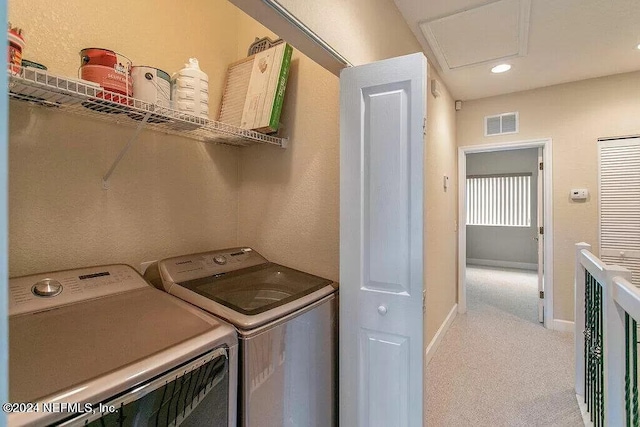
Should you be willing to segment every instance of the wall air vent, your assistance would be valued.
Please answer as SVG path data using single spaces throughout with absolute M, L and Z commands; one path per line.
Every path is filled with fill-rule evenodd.
M 485 136 L 490 136 L 519 133 L 519 121 L 518 112 L 513 112 L 492 116 L 485 116 Z

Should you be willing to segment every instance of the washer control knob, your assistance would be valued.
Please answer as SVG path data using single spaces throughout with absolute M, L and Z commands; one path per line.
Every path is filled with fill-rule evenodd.
M 39 281 L 34 285 L 32 289 L 32 293 L 37 296 L 44 297 L 52 297 L 57 295 L 62 292 L 62 285 L 57 280 L 49 279 L 48 278 Z
M 377 310 L 380 315 L 386 315 L 387 311 L 387 307 L 384 305 L 380 305 Z
M 223 256 L 219 255 L 214 257 L 214 262 L 219 265 L 223 265 L 227 263 L 227 259 Z

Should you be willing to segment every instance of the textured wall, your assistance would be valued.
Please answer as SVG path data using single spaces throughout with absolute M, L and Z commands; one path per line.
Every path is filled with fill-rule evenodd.
M 551 137 L 553 141 L 554 265 L 554 316 L 558 319 L 573 320 L 573 298 L 574 244 L 583 240 L 594 245 L 594 252 L 598 252 L 597 157 L 597 137 L 627 135 L 640 133 L 640 72 L 635 72 L 565 84 L 507 95 L 465 102 L 457 120 L 458 142 L 461 146 Z M 483 137 L 483 116 L 511 111 L 520 111 L 520 134 L 494 137 Z M 569 193 L 571 188 L 589 188 L 591 196 L 585 203 L 570 202 Z
M 503 261 L 531 264 L 537 264 L 537 243 L 534 239 L 537 235 L 537 185 L 538 163 L 538 148 L 482 153 L 472 153 L 467 155 L 466 163 L 467 175 L 478 175 L 520 173 L 531 173 L 531 227 L 511 227 L 467 225 L 467 259 Z
M 42 0 L 12 0 L 8 2 L 9 21 L 25 30 L 26 45 L 23 57 L 47 65 L 52 73 L 70 76 L 77 76 L 80 63 L 79 51 L 83 48 L 92 47 L 107 48 L 127 56 L 136 65 L 153 66 L 164 70 L 170 74 L 182 68 L 189 57 L 199 58 L 201 69 L 208 74 L 210 81 L 210 109 L 212 117 L 216 117 L 224 78 L 228 64 L 236 60 L 237 48 L 237 30 L 235 25 L 239 10 L 225 0 L 197 0 L 182 2 L 168 0 L 142 1 L 113 0 L 106 2 L 75 0 L 66 0 L 63 6 Z M 152 15 L 153 19 L 146 19 Z
M 125 262 L 137 267 L 141 261 L 183 253 L 236 245 L 238 231 L 239 149 L 214 145 L 145 131 L 112 175 L 110 191 L 101 189 L 101 178 L 132 133 L 132 129 L 65 115 L 52 110 L 38 109 L 12 102 L 10 133 L 10 274 L 14 276 L 41 271 L 104 263 Z M 136 2 L 117 0 L 110 2 L 67 1 L 63 8 L 53 7 L 50 2 L 35 0 L 29 2 L 13 1 L 9 3 L 9 20 L 25 29 L 27 42 L 25 57 L 48 65 L 51 72 L 75 77 L 79 63 L 79 49 L 86 47 L 106 47 L 124 53 L 136 63 L 156 66 L 170 72 L 178 70 L 189 56 L 199 57 L 203 70 L 209 74 L 212 111 L 216 110 L 227 65 L 237 59 L 237 9 L 223 0 Z M 188 27 L 202 30 L 187 32 Z M 151 13 L 154 19 L 143 19 Z
M 167 136 L 145 134 L 115 172 L 111 191 L 100 190 L 100 178 L 131 131 L 46 112 L 31 113 L 25 108 L 15 108 L 11 131 L 12 275 L 92 263 L 123 261 L 133 263 L 168 255 L 236 244 L 252 245 L 273 260 L 334 279 L 338 279 L 339 139 L 339 79 L 296 51 L 282 117 L 292 144 L 286 151 L 260 146 L 240 150 L 211 146 Z M 25 57 L 47 64 L 52 72 L 75 75 L 79 61 L 78 50 L 88 46 L 106 47 L 124 53 L 137 63 L 157 66 L 171 72 L 180 68 L 187 57 L 196 55 L 210 78 L 212 111 L 216 110 L 226 65 L 243 55 L 255 36 L 262 37 L 267 31 L 223 0 L 154 3 L 154 20 L 138 19 L 150 13 L 148 3 L 116 1 L 105 4 L 75 0 L 60 13 L 41 0 L 25 3 L 11 2 L 11 21 L 27 30 L 28 45 Z M 428 97 L 426 266 L 429 341 L 455 302 L 456 277 L 455 232 L 456 187 L 454 110 L 451 97 L 446 93 L 438 100 Z M 322 11 L 310 15 L 308 24 L 325 23 L 317 32 L 356 65 L 422 50 L 391 0 L 355 1 L 337 2 L 330 16 Z M 32 172 L 36 166 L 53 168 L 56 176 Z M 440 183 L 445 172 L 451 178 L 451 186 L 445 194 Z M 187 32 L 187 28 L 206 28 L 206 31 Z M 60 242 L 72 248 L 62 254 Z M 351 25 L 332 25 L 333 20 Z
M 68 117 L 55 111 L 32 110 L 24 105 L 12 105 L 10 111 L 10 183 L 9 192 L 10 240 L 10 276 L 90 265 L 124 262 L 137 267 L 141 261 L 208 249 L 235 245 L 237 234 L 238 176 L 238 153 L 236 148 L 220 147 L 145 131 L 112 175 L 110 190 L 102 190 L 101 179 L 122 146 L 131 135 L 132 130 L 77 117 Z
M 253 246 L 269 259 L 336 280 L 339 276 L 339 86 L 339 79 L 299 52 L 294 51 L 290 79 L 287 85 L 283 115 L 285 133 L 290 137 L 290 146 L 285 150 L 275 150 L 270 147 L 257 146 L 241 150 L 241 181 L 239 217 L 239 244 Z M 255 36 L 274 35 L 249 17 L 240 20 L 239 49 L 244 52 Z
M 392 0 L 326 0 L 320 1 L 279 0 L 280 3 L 337 51 L 354 65 L 359 65 L 374 61 L 423 51 L 420 45 Z
M 436 79 L 440 81 L 443 94 L 435 99 L 429 90 L 427 96 L 427 133 L 425 151 L 425 254 L 426 320 L 424 345 L 429 344 L 453 307 L 457 299 L 457 155 L 454 100 L 433 68 L 429 66 L 429 80 Z M 444 191 L 443 178 L 446 174 L 449 178 L 449 188 Z
M 456 140 L 455 115 L 453 100 L 433 68 L 429 66 L 429 79 L 438 78 L 445 94 L 436 100 L 429 91 L 427 98 L 427 126 L 425 176 L 425 281 L 427 312 L 425 319 L 425 347 L 430 342 L 457 300 L 457 238 L 456 219 L 457 215 Z M 281 0 L 282 4 L 353 64 L 357 65 L 420 51 L 421 47 L 392 1 L 388 0 L 352 0 L 346 1 L 332 0 L 328 3 L 300 2 L 293 0 Z M 442 175 L 450 176 L 450 186 L 447 192 L 442 189 Z
M 438 78 L 444 90 L 443 96 L 435 100 L 429 91 L 427 98 L 427 125 L 425 177 L 425 281 L 427 312 L 425 319 L 425 347 L 429 343 L 456 302 L 457 232 L 455 223 L 457 210 L 456 145 L 455 113 L 453 101 L 445 86 L 433 68 L 429 66 L 429 79 Z M 415 52 L 422 51 L 421 47 L 392 1 L 386 0 L 357 0 L 343 1 L 333 0 L 328 3 L 301 2 L 286 0 L 281 3 L 352 63 L 356 65 Z M 442 189 L 442 175 L 450 176 L 450 186 L 447 192 Z
M 291 81 L 287 89 L 285 112 L 285 127 L 292 137 L 291 147 L 284 152 L 275 152 L 264 147 L 254 147 L 241 153 L 240 240 L 254 245 L 268 256 L 321 275 L 337 279 L 339 275 L 339 90 L 338 79 L 297 53 Z M 457 205 L 455 118 L 453 100 L 440 80 L 445 92 L 437 99 L 428 93 L 425 192 L 425 287 L 427 291 L 427 314 L 425 318 L 425 346 L 430 342 L 456 301 L 457 239 L 455 225 Z M 322 7 L 302 2 L 281 2 L 355 65 L 422 50 L 391 1 L 365 2 L 354 0 L 346 2 L 335 2 L 329 15 L 325 3 Z M 247 37 L 258 36 L 264 33 L 249 20 L 240 20 L 253 30 L 241 30 Z M 445 193 L 442 187 L 442 177 L 446 173 L 450 178 L 450 189 Z M 439 77 L 430 66 L 430 79 Z M 239 48 L 244 49 L 245 42 L 240 39 Z

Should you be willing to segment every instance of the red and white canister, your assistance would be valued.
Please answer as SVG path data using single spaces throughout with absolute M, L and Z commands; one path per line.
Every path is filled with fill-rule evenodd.
M 11 72 L 18 73 L 20 69 L 22 62 L 22 53 L 25 46 L 25 42 L 24 38 L 18 29 L 14 28 L 8 29 L 8 40 L 9 44 L 8 49 L 8 62 Z
M 100 84 L 105 90 L 130 97 L 133 95 L 133 87 L 131 73 L 132 63 L 127 57 L 110 50 L 99 48 L 86 48 L 80 51 L 81 61 L 80 78 Z M 111 98 L 105 94 L 104 99 Z

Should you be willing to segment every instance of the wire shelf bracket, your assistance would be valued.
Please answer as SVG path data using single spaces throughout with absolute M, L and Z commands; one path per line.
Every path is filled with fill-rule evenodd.
M 112 174 L 124 156 L 128 151 L 136 140 L 138 136 L 147 123 L 152 113 L 148 112 L 143 119 L 138 125 L 134 133 L 125 145 L 121 150 L 109 169 L 102 179 L 102 185 L 103 189 L 108 190 L 109 188 L 109 179 Z

